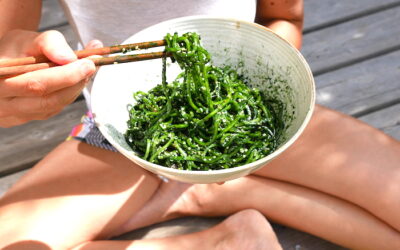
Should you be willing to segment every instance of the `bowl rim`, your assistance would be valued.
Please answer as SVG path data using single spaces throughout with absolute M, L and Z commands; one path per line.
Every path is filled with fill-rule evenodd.
M 180 17 L 163 21 L 145 28 L 125 39 L 122 44 L 126 44 L 133 36 L 136 36 L 145 31 L 158 25 L 168 25 L 169 23 L 173 23 L 196 20 L 208 19 L 220 21 L 226 21 L 234 23 L 239 26 L 242 24 L 252 26 L 263 30 L 271 34 L 283 42 L 288 48 L 290 50 L 295 53 L 305 67 L 306 73 L 310 80 L 311 87 L 310 104 L 306 115 L 301 125 L 292 137 L 272 153 L 256 161 L 239 166 L 226 169 L 208 170 L 186 170 L 176 169 L 156 164 L 143 159 L 133 153 L 127 152 L 119 145 L 113 145 L 118 151 L 120 153 L 124 155 L 131 160 L 132 160 L 140 166 L 146 169 L 150 168 L 173 175 L 193 175 L 191 176 L 220 175 L 244 171 L 248 169 L 252 169 L 263 163 L 265 164 L 279 155 L 292 145 L 298 138 L 301 135 L 308 124 L 312 116 L 314 110 L 316 98 L 316 92 L 315 81 L 311 70 L 306 60 L 297 48 L 296 48 L 285 39 L 270 29 L 259 24 L 237 19 L 213 16 L 193 15 L 189 16 Z M 103 135 L 108 140 L 113 139 L 108 134 L 105 125 L 96 122 L 96 117 L 94 117 L 96 124 Z

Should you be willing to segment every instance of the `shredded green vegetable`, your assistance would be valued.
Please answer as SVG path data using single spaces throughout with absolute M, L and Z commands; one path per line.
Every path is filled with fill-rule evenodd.
M 128 129 L 125 135 L 127 143 L 145 160 L 161 165 L 173 168 L 189 170 L 210 170 L 230 168 L 252 162 L 266 156 L 275 150 L 283 125 L 273 108 L 258 89 L 248 87 L 243 79 L 238 75 L 236 71 L 228 67 L 217 67 L 210 64 L 210 54 L 200 45 L 200 37 L 195 33 L 187 33 L 181 36 L 166 34 L 165 39 L 167 43 L 165 50 L 172 53 L 172 60 L 177 62 L 183 71 L 172 83 L 166 83 L 166 61 L 163 59 L 163 82 L 152 89 L 147 93 L 139 91 L 133 94 L 136 104 L 129 107 L 129 114 Z

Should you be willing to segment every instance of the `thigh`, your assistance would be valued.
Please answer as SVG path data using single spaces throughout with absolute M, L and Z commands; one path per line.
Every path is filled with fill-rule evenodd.
M 400 202 L 398 198 L 400 194 L 400 143 L 376 129 L 353 118 L 325 108 L 317 106 L 310 123 L 302 135 L 286 152 L 262 169 L 255 173 L 257 175 L 289 182 L 315 189 L 344 199 L 361 206 L 400 230 L 400 215 L 397 211 L 400 207 Z
M 10 189 L 0 201 L 0 219 L 2 225 L 0 229 L 0 245 L 15 242 L 27 240 L 35 240 L 55 249 L 64 249 L 88 240 L 107 238 L 140 208 L 148 200 L 159 185 L 158 178 L 137 166 L 120 154 L 98 148 L 74 140 L 65 142 L 60 145 L 41 161 Z

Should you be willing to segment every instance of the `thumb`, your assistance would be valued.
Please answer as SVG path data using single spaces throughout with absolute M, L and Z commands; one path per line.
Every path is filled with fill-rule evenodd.
M 37 45 L 39 50 L 48 58 L 52 61 L 58 64 L 63 65 L 71 62 L 77 60 L 77 57 L 71 48 L 68 44 L 64 37 L 60 32 L 53 30 L 47 31 L 39 35 L 35 40 L 36 45 Z

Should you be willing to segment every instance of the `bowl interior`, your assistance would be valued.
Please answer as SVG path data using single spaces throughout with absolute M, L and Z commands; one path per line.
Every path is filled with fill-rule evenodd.
M 218 66 L 229 65 L 248 78 L 253 86 L 258 88 L 267 96 L 282 101 L 284 108 L 283 117 L 286 127 L 278 149 L 270 155 L 253 163 L 230 169 L 207 171 L 189 171 L 172 169 L 147 162 L 138 157 L 126 143 L 123 135 L 127 128 L 127 121 L 129 117 L 127 109 L 128 104 L 133 104 L 132 94 L 136 91 L 148 91 L 161 82 L 161 74 L 162 64 L 161 60 L 154 60 L 106 66 L 101 67 L 94 80 L 91 103 L 96 123 L 102 133 L 117 150 L 141 166 L 153 172 L 176 180 L 195 183 L 206 183 L 224 181 L 242 176 L 250 173 L 261 167 L 282 152 L 295 141 L 302 131 L 310 118 L 313 109 L 315 98 L 315 90 L 313 78 L 307 63 L 298 51 L 281 38 L 265 28 L 255 24 L 229 19 L 198 17 L 187 17 L 167 21 L 150 27 L 128 38 L 124 43 L 131 43 L 162 39 L 166 33 L 174 33 L 197 32 L 201 37 L 203 46 L 212 54 L 212 63 Z M 172 81 L 180 71 L 178 65 L 167 63 L 167 80 Z M 145 51 L 159 51 L 161 47 Z

